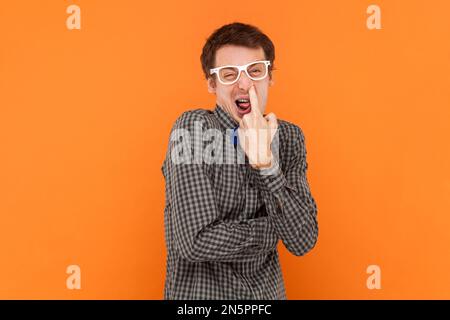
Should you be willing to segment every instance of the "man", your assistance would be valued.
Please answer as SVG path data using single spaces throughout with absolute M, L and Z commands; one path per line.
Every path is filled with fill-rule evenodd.
M 184 112 L 176 121 L 172 129 L 167 153 L 162 168 L 166 183 L 165 236 L 167 251 L 167 264 L 164 299 L 287 299 L 278 256 L 277 245 L 279 238 L 293 255 L 302 256 L 315 246 L 318 235 L 317 210 L 316 204 L 310 192 L 306 176 L 307 165 L 305 143 L 302 131 L 297 125 L 278 119 L 272 112 L 264 116 L 269 86 L 273 85 L 272 73 L 275 54 L 272 41 L 256 27 L 240 23 L 232 23 L 219 28 L 207 40 L 201 56 L 202 66 L 210 92 L 216 95 L 216 105 L 213 111 L 198 109 Z M 230 147 L 245 156 L 244 163 L 224 161 L 223 154 L 230 151 Z M 225 159 L 236 160 L 236 156 L 228 154 Z M 211 138 L 215 141 L 212 149 Z

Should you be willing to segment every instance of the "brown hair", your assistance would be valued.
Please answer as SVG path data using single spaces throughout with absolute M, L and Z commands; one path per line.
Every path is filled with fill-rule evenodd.
M 209 69 L 214 68 L 215 63 L 216 51 L 224 45 L 233 45 L 242 46 L 250 48 L 257 48 L 261 47 L 263 50 L 265 55 L 265 59 L 269 60 L 271 64 L 269 67 L 269 75 L 271 78 L 271 72 L 274 68 L 273 67 L 275 56 L 275 49 L 273 44 L 269 37 L 262 33 L 258 28 L 251 25 L 237 22 L 225 25 L 214 31 L 209 37 L 204 45 L 200 59 L 201 59 L 202 68 L 206 79 L 210 77 Z

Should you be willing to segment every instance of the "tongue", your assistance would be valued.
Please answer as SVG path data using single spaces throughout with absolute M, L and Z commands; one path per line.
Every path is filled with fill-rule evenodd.
M 250 103 L 248 102 L 244 103 L 239 103 L 239 107 L 244 108 L 246 108 L 250 106 Z

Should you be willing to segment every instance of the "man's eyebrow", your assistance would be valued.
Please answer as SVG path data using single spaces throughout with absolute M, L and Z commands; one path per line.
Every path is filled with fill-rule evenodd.
M 258 59 L 241 65 L 235 64 L 225 64 L 218 66 L 214 67 L 216 68 L 225 67 L 235 67 L 240 66 L 249 65 L 256 62 L 265 60 L 263 59 Z

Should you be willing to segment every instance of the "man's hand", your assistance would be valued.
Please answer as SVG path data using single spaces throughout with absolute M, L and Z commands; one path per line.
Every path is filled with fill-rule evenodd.
M 273 156 L 271 148 L 271 143 L 274 137 L 278 127 L 277 119 L 274 113 L 263 116 L 260 110 L 258 101 L 254 85 L 249 89 L 249 94 L 251 106 L 251 112 L 243 116 L 239 123 L 238 134 L 240 144 L 248 158 L 251 166 L 254 168 L 264 168 L 272 166 Z

